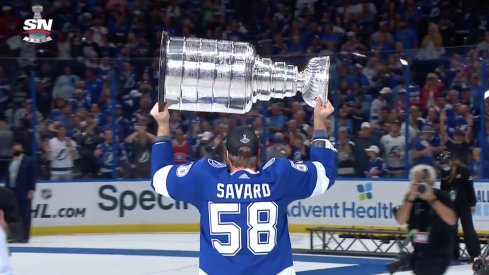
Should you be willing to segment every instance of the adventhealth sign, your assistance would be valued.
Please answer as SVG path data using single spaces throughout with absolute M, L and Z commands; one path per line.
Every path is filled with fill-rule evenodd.
M 399 204 L 404 193 L 403 188 L 407 185 L 397 181 L 368 182 L 364 181 L 345 181 L 339 180 L 325 195 L 305 200 L 292 203 L 288 209 L 288 216 L 291 223 L 308 224 L 324 224 L 330 226 L 340 225 L 345 226 L 357 225 L 366 226 L 389 226 L 398 227 L 394 219 L 392 209 Z

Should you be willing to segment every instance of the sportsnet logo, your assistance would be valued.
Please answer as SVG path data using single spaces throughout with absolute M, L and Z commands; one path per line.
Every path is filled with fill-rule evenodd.
M 42 18 L 41 13 L 43 11 L 43 7 L 39 5 L 34 5 L 36 6 L 32 6 L 32 10 L 34 13 L 33 19 L 28 19 L 24 21 L 24 27 L 23 25 L 24 32 L 21 34 L 24 36 L 23 40 L 27 42 L 34 43 L 41 43 L 48 42 L 53 39 L 50 37 L 53 20 L 51 19 L 47 20 Z

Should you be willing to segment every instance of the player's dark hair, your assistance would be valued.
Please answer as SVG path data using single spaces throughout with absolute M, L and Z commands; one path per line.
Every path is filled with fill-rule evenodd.
M 259 155 L 253 155 L 252 149 L 247 146 L 243 146 L 239 148 L 238 155 L 236 156 L 229 153 L 229 156 L 227 160 L 228 164 L 234 167 L 241 167 L 245 168 L 256 169 L 259 165 L 259 159 L 260 161 Z

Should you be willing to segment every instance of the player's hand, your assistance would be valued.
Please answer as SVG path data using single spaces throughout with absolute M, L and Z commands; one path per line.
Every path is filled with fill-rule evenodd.
M 164 126 L 169 125 L 170 113 L 169 115 L 168 107 L 168 103 L 165 103 L 164 108 L 164 109 L 161 113 L 159 110 L 159 106 L 157 102 L 153 107 L 150 112 L 151 116 L 156 120 L 159 126 Z
M 334 108 L 331 103 L 332 102 L 328 101 L 325 103 L 322 101 L 320 97 L 317 97 L 316 99 L 316 103 L 314 111 L 314 119 L 317 119 L 324 120 L 330 115 L 334 112 Z

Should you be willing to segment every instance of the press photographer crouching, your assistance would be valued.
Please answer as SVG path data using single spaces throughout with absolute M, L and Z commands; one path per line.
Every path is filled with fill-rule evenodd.
M 417 165 L 410 169 L 410 178 L 411 181 L 410 188 L 405 197 L 403 204 L 399 206 L 395 214 L 396 221 L 400 224 L 408 224 L 408 232 L 414 232 L 411 237 L 411 241 L 414 251 L 411 257 L 411 267 L 415 275 L 434 275 L 443 274 L 449 265 L 452 254 L 454 242 L 454 227 L 456 224 L 456 216 L 452 202 L 446 193 L 438 189 L 433 188 L 436 178 L 436 171 L 432 166 L 424 165 Z
M 452 158 L 450 152 L 444 151 L 437 157 L 441 166 L 440 177 L 441 175 L 441 182 L 440 189 L 446 192 L 449 196 L 453 204 L 457 219 L 460 218 L 464 236 L 467 251 L 472 260 L 480 255 L 481 252 L 479 240 L 473 224 L 472 215 L 476 209 L 476 198 L 473 181 L 467 166 L 460 161 Z M 454 238 L 455 243 L 453 253 L 453 259 L 458 259 L 460 255 L 458 232 L 458 226 L 454 228 Z

